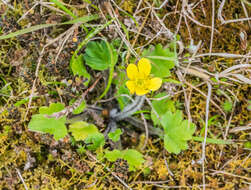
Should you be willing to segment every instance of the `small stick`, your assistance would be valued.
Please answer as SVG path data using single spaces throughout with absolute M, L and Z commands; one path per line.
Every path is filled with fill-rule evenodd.
M 206 142 L 208 129 L 208 125 L 209 111 L 209 107 L 211 96 L 212 91 L 212 87 L 210 83 L 208 82 L 207 81 L 208 88 L 208 92 L 206 104 L 206 112 L 205 125 L 205 129 L 204 140 L 202 146 L 202 156 L 200 160 L 201 163 L 202 161 L 202 165 L 203 181 L 203 190 L 207 189 L 206 188 L 205 181 L 205 164 L 204 162 L 206 155 L 205 156 L 206 150 Z
M 35 75 L 35 79 L 34 79 L 32 87 L 30 96 L 29 97 L 28 107 L 24 117 L 24 121 L 26 120 L 29 110 L 31 106 L 32 99 L 34 95 L 36 83 L 38 79 L 39 71 L 41 63 L 44 53 L 45 49 L 52 44 L 63 37 L 63 36 L 67 34 L 68 30 L 58 36 L 54 39 L 47 43 L 42 49 L 39 56 L 38 61 L 36 68 Z
M 135 38 L 134 39 L 133 44 L 132 42 L 132 47 L 133 49 L 135 45 L 142 30 L 143 29 L 148 18 L 152 9 L 153 4 L 154 6 L 154 1 L 151 7 L 147 13 L 147 14 L 140 28 L 139 29 L 137 34 Z M 126 62 L 127 64 L 131 53 L 129 50 L 126 57 Z
M 145 114 L 141 113 L 141 117 L 144 123 L 145 131 L 146 135 L 144 143 L 142 147 L 141 146 L 141 151 L 144 150 L 147 144 L 149 138 L 149 134 L 148 127 L 146 120 L 144 117 L 144 115 Z
M 13 10 L 15 10 L 15 8 L 11 5 L 7 2 L 9 1 L 4 0 L 0 0 L 10 8 Z
M 187 82 L 184 83 L 186 84 L 200 93 L 205 97 L 207 97 L 207 95 L 199 89 L 194 86 L 191 84 Z M 210 101 L 215 107 L 219 109 L 219 110 L 223 115 L 225 119 L 226 117 L 226 115 L 223 111 L 218 104 L 217 104 L 212 100 L 210 98 Z
M 106 165 L 96 159 L 97 158 L 88 151 L 86 151 L 86 154 L 92 158 L 94 160 L 99 163 L 107 170 L 120 182 L 128 189 L 132 190 L 132 188 L 131 188 L 127 185 L 125 181 L 124 181 L 118 176 L 113 172 L 106 166 L 104 166 Z
M 251 178 L 249 177 L 236 175 L 228 172 L 222 171 L 212 170 L 212 169 L 210 170 L 215 172 L 211 175 L 223 174 L 226 175 L 230 175 L 231 176 L 240 178 L 245 179 L 249 181 L 251 181 Z
M 19 169 L 16 168 L 17 173 L 24 186 L 25 190 L 28 190 L 28 188 L 19 170 Z
M 241 1 L 242 6 L 246 17 L 249 17 L 248 14 L 247 10 L 243 1 Z M 249 26 L 249 28 L 251 28 L 251 24 L 249 20 L 248 22 Z
M 251 58 L 251 56 L 247 55 L 232 54 L 226 53 L 205 53 L 203 54 L 199 54 L 194 57 L 196 58 L 208 56 L 225 57 L 226 58 Z
M 84 102 L 85 97 L 88 93 L 90 91 L 96 86 L 98 82 L 101 78 L 102 76 L 100 75 L 97 79 L 92 85 L 92 86 L 87 89 L 81 96 L 81 98 L 77 100 L 74 104 L 65 108 L 64 110 L 54 113 L 53 114 L 48 116 L 48 118 L 54 117 L 58 118 L 62 116 L 66 116 L 79 106 L 82 102 L 83 100 Z
M 173 177 L 174 175 L 170 169 L 169 168 L 167 160 L 165 155 L 165 151 L 163 151 L 163 155 L 165 162 L 165 164 L 167 168 L 169 174 Z
M 211 34 L 210 44 L 209 53 L 213 52 L 212 51 L 213 40 L 214 32 L 214 24 L 215 10 L 215 2 L 216 1 L 212 0 L 212 19 Z

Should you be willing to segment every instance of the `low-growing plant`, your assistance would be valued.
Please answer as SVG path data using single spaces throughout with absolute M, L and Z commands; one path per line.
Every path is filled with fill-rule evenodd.
M 159 44 L 144 51 L 142 57 L 137 64 L 131 63 L 126 67 L 126 73 L 119 73 L 114 83 L 117 87 L 117 99 L 120 105 L 121 111 L 116 107 L 111 110 L 109 116 L 109 122 L 104 133 L 101 133 L 96 125 L 83 121 L 71 122 L 67 129 L 67 115 L 66 108 L 61 103 L 53 103 L 48 107 L 41 107 L 38 114 L 33 115 L 28 127 L 32 131 L 48 133 L 54 136 L 55 140 L 61 139 L 68 135 L 72 136 L 78 145 L 77 151 L 82 154 L 86 149 L 94 151 L 98 150 L 102 152 L 107 139 L 109 139 L 116 143 L 121 141 L 121 136 L 126 129 L 121 130 L 117 126 L 117 122 L 127 119 L 140 110 L 144 104 L 146 98 L 146 94 L 159 90 L 164 82 L 176 81 L 171 78 L 171 70 L 178 63 L 176 52 L 170 48 L 164 48 Z M 197 137 L 193 136 L 196 130 L 195 124 L 184 119 L 182 112 L 173 101 L 169 98 L 167 93 L 160 93 L 154 96 L 154 100 L 151 102 L 152 108 L 149 112 L 151 115 L 147 119 L 153 122 L 156 134 L 164 141 L 164 148 L 170 153 L 180 154 L 180 152 L 188 149 L 188 142 L 191 140 L 202 141 L 203 137 Z M 80 54 L 74 53 L 70 62 L 70 68 L 73 74 L 84 77 L 88 80 L 84 84 L 88 85 L 91 80 L 91 76 L 87 71 L 87 67 L 94 70 L 102 71 L 110 69 L 107 86 L 99 98 L 104 97 L 112 85 L 114 70 L 119 58 L 117 50 L 109 43 L 105 40 L 100 41 L 92 41 L 87 44 L 84 53 Z M 142 154 L 134 149 L 129 149 L 123 150 L 115 149 L 111 151 L 106 148 L 103 152 L 101 158 L 105 158 L 109 161 L 113 162 L 119 159 L 123 159 L 128 162 L 130 171 L 139 169 L 144 161 Z M 78 106 L 71 109 L 71 114 L 79 114 L 88 109 L 84 100 L 79 102 Z M 208 142 L 221 144 L 228 143 L 227 141 L 207 138 Z M 122 95 L 131 97 L 131 104 L 126 97 L 121 98 Z M 125 80 L 126 74 L 129 80 Z M 133 94 L 136 94 L 134 99 Z

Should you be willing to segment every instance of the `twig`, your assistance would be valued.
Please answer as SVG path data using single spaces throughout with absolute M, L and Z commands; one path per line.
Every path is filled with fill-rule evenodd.
M 251 17 L 247 18 L 234 19 L 230 20 L 225 20 L 222 15 L 222 11 L 225 3 L 225 0 L 222 0 L 222 1 L 219 7 L 218 11 L 218 15 L 217 15 L 219 20 L 221 21 L 221 24 L 227 24 L 235 22 L 248 21 L 250 21 L 251 19 Z
M 138 57 L 138 55 L 135 51 L 131 46 L 131 44 L 127 41 L 125 36 L 121 30 L 119 25 L 119 21 L 116 14 L 115 13 L 115 12 L 110 2 L 104 2 L 104 5 L 106 9 L 112 18 L 115 18 L 115 22 L 114 22 L 118 31 L 119 34 L 123 41 L 127 46 L 128 48 L 135 57 Z
M 243 1 L 241 0 L 241 3 L 246 17 L 249 17 L 248 14 L 247 10 Z M 249 21 L 248 20 L 249 28 L 251 28 L 251 22 Z
M 206 142 L 208 129 L 208 125 L 209 111 L 209 107 L 211 96 L 212 91 L 212 87 L 210 83 L 208 82 L 207 81 L 208 91 L 208 92 L 206 104 L 206 112 L 205 125 L 205 129 L 204 140 L 202 146 L 202 156 L 200 160 L 201 163 L 202 161 L 202 165 L 203 181 L 203 190 L 207 189 L 206 188 L 205 183 L 205 165 L 204 161 L 206 156 L 205 153 L 206 155 Z
M 163 151 L 163 155 L 165 162 L 165 164 L 167 168 L 168 172 L 171 176 L 175 176 L 174 175 L 170 169 L 169 168 L 167 160 L 165 154 L 165 150 Z
M 168 180 L 164 181 L 139 181 L 131 182 L 131 184 L 142 184 L 140 183 L 145 184 L 161 184 L 169 182 L 171 180 Z
M 175 37 L 175 35 L 167 28 L 163 22 L 158 16 L 154 9 L 152 9 L 152 13 L 156 18 L 163 28 L 165 29 L 166 33 L 165 33 L 168 39 L 173 40 Z M 149 4 L 148 5 L 149 6 L 151 7 L 150 3 L 149 3 L 146 1 L 145 3 Z
M 222 0 L 222 1 L 219 7 L 217 16 L 219 20 L 220 20 L 222 24 L 225 22 L 224 18 L 222 16 L 222 12 L 225 2 L 225 0 Z
M 25 190 L 28 190 L 28 188 L 19 170 L 19 169 L 16 168 L 17 173 L 24 186 Z
M 52 113 L 54 114 L 47 116 L 50 118 L 52 117 L 59 118 L 63 116 L 66 116 L 79 106 L 85 99 L 85 97 L 88 93 L 90 91 L 96 86 L 98 82 L 101 78 L 102 76 L 100 75 L 97 79 L 92 85 L 91 87 L 90 87 L 86 90 L 85 91 L 81 96 L 81 98 L 79 99 L 70 106 L 67 107 L 63 110 L 58 112 Z
M 149 138 L 149 134 L 148 127 L 146 120 L 143 113 L 141 113 L 141 119 L 143 120 L 145 129 L 146 136 L 145 139 L 143 146 L 141 147 L 141 151 L 144 150 L 147 144 Z
M 228 121 L 227 128 L 226 126 L 225 132 L 223 138 L 224 136 L 224 139 L 225 141 L 228 134 L 229 129 L 232 119 L 235 109 L 236 104 L 236 100 L 235 99 L 232 110 L 230 117 Z
M 143 1 L 144 0 L 140 0 L 138 3 L 137 7 L 133 15 L 133 17 L 135 17 L 137 13 L 137 12 L 139 9 Z
M 67 15 L 68 16 L 65 12 L 55 7 L 51 6 L 52 5 L 55 3 L 45 2 L 43 2 L 40 0 L 36 2 L 38 3 L 42 6 L 40 6 L 40 12 L 42 7 L 46 7 L 52 10 L 62 14 L 63 15 Z
M 209 53 L 213 52 L 212 51 L 213 40 L 214 32 L 214 25 L 215 11 L 215 0 L 212 0 L 212 20 L 211 33 L 210 44 Z
M 0 0 L 10 8 L 13 10 L 14 10 L 16 9 L 5 0 Z
M 209 28 L 211 29 L 211 26 L 209 26 L 202 24 L 201 23 L 190 16 L 189 15 L 185 10 L 184 15 L 187 17 L 193 22 L 198 25 L 202 27 Z M 216 29 L 215 28 L 215 30 L 216 30 Z
M 194 186 L 170 186 L 156 184 L 152 184 L 155 186 L 160 187 L 163 189 L 163 188 L 168 189 L 180 189 L 185 188 L 188 189 L 186 188 L 194 189 Z M 201 189 L 199 187 L 205 186 L 204 185 L 195 185 L 196 188 L 197 186 L 197 189 Z M 206 187 L 207 186 L 211 186 L 209 184 L 205 184 Z
M 35 75 L 35 79 L 34 79 L 32 87 L 30 97 L 29 95 L 29 100 L 27 110 L 24 117 L 24 120 L 26 120 L 29 110 L 31 105 L 32 99 L 34 95 L 35 88 L 37 80 L 39 76 L 39 72 L 40 66 L 44 53 L 45 49 L 52 44 L 63 37 L 63 36 L 67 34 L 68 30 L 66 31 L 65 32 L 61 34 L 57 37 L 46 44 L 42 49 L 39 56 L 38 61 L 36 68 Z
M 245 55 L 234 54 L 224 53 L 206 53 L 202 54 L 199 54 L 194 57 L 196 58 L 208 56 L 215 56 L 219 57 L 232 58 L 251 58 L 251 56 Z
M 144 27 L 147 20 L 149 16 L 152 9 L 153 4 L 155 3 L 153 1 L 152 7 L 151 5 L 151 9 L 148 10 L 150 11 L 148 11 L 146 16 L 140 28 L 139 29 L 137 34 L 135 38 L 134 39 L 133 44 L 132 42 L 132 47 L 133 49 L 135 45 L 140 34 L 140 33 Z M 126 62 L 127 64 L 130 56 L 130 54 L 131 53 L 129 50 L 126 57 Z
M 187 92 L 186 92 L 184 87 L 182 84 L 182 89 L 184 90 L 185 106 L 186 111 L 188 116 L 189 126 L 192 121 L 192 119 L 190 111 L 190 100 L 188 99 Z M 179 79 L 182 83 L 186 83 L 186 82 L 180 70 L 176 70 L 178 71 L 176 73 Z
M 251 130 L 251 123 L 246 126 L 242 126 L 236 127 L 230 130 L 229 133 L 237 133 L 238 132 L 247 130 Z
M 164 7 L 166 3 L 168 3 L 169 0 L 165 0 L 160 6 L 160 7 L 157 8 L 153 7 L 155 10 L 159 10 L 163 8 Z
M 235 65 L 226 69 L 220 73 L 219 72 L 218 77 L 227 77 L 225 76 L 229 75 L 230 72 L 236 70 L 236 69 L 247 68 L 251 67 L 251 64 L 238 64 L 240 65 Z
M 118 176 L 113 172 L 106 166 L 104 166 L 106 165 L 96 159 L 97 158 L 88 151 L 86 151 L 86 154 L 92 158 L 94 160 L 100 164 L 108 171 L 120 182 L 128 189 L 132 190 L 132 188 L 131 188 L 127 185 L 125 181 L 124 181 Z
M 159 120 L 160 118 L 160 117 L 158 113 L 156 111 L 152 105 L 151 101 L 146 97 L 146 100 L 154 113 Z
M 29 14 L 32 9 L 34 9 L 38 4 L 39 6 L 39 2 L 36 2 L 30 9 L 21 16 L 22 17 L 18 19 L 17 23 L 18 23 L 23 19 L 25 18 L 27 14 Z
M 176 28 L 175 36 L 178 34 L 180 27 L 183 16 L 183 14 L 180 14 L 179 21 Z M 182 12 L 184 9 L 185 4 L 183 0 L 182 5 Z M 177 3 L 179 2 L 178 0 Z M 177 7 L 177 4 L 176 5 Z
M 200 93 L 205 97 L 207 97 L 207 95 L 199 89 L 195 87 L 191 84 L 187 82 L 184 83 L 186 84 L 192 88 L 193 88 Z M 214 102 L 214 101 L 210 99 L 210 101 L 215 107 L 219 109 L 219 110 L 223 115 L 225 119 L 226 117 L 226 116 L 224 112 L 222 110 L 219 105 Z
M 219 171 L 210 169 L 211 171 L 215 171 L 214 172 L 212 175 L 222 174 L 226 175 L 230 175 L 231 176 L 240 178 L 245 179 L 249 181 L 251 181 L 251 178 L 249 177 L 236 175 L 228 172 L 223 171 Z
M 155 100 L 159 101 L 170 97 L 172 95 L 168 95 L 158 98 L 149 98 L 149 100 Z M 177 92 L 174 93 L 173 96 L 183 92 L 186 91 L 190 90 L 188 87 L 187 89 L 181 90 Z M 195 86 L 197 88 L 205 84 L 207 82 L 203 82 Z
M 61 43 L 57 54 L 55 58 L 55 63 L 53 64 L 57 64 L 57 61 L 60 54 L 65 44 L 70 37 L 73 33 L 75 29 L 79 27 L 81 24 L 74 24 L 68 31 L 67 29 L 68 33 L 67 35 L 66 33 L 66 35 Z

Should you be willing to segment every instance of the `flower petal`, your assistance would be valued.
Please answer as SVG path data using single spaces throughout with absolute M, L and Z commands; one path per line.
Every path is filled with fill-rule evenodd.
M 150 90 L 155 91 L 159 89 L 162 83 L 162 79 L 157 77 L 153 78 L 150 80 L 150 85 L 148 87 Z
M 135 82 L 133 81 L 128 81 L 127 80 L 126 85 L 132 95 L 135 91 Z
M 130 80 L 135 80 L 138 76 L 138 69 L 136 65 L 134 64 L 129 64 L 127 68 L 127 75 Z
M 146 77 L 150 75 L 151 69 L 151 64 L 149 59 L 143 58 L 139 60 L 138 65 L 139 72 L 140 76 Z
M 136 88 L 135 91 L 136 89 L 136 94 L 139 96 L 141 96 L 146 94 L 150 91 L 148 90 L 147 90 L 140 88 Z

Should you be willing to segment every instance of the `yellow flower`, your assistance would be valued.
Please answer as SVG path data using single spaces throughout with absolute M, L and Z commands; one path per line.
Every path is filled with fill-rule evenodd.
M 151 65 L 150 60 L 146 59 L 147 58 L 144 58 L 140 59 L 137 66 L 134 64 L 129 64 L 127 68 L 127 75 L 130 80 L 126 82 L 126 85 L 130 91 L 130 92 L 132 95 L 135 91 L 137 95 L 140 96 L 147 94 L 150 90 L 154 91 L 159 89 L 162 83 L 162 81 L 160 78 L 156 77 L 151 77 L 150 75 L 151 69 Z

